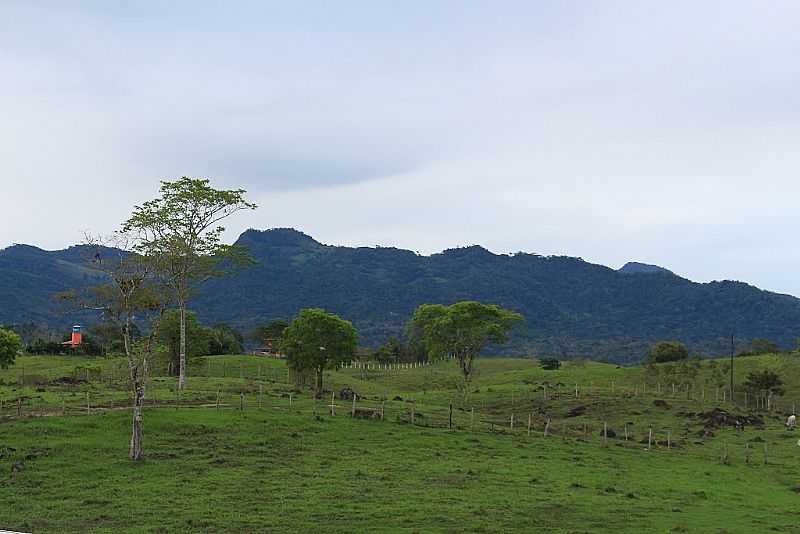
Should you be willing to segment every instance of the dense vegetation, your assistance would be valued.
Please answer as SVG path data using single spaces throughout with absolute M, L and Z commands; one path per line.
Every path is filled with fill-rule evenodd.
M 800 319 L 800 299 L 767 292 L 740 282 L 695 283 L 666 272 L 631 272 L 627 274 L 570 257 L 544 257 L 533 254 L 497 255 L 479 247 L 456 249 L 426 257 L 394 248 L 350 248 L 323 245 L 295 230 L 246 231 L 236 243 L 245 246 L 259 263 L 226 278 L 207 282 L 200 297 L 189 303 L 204 323 L 226 322 L 244 332 L 277 318 L 289 319 L 304 307 L 321 307 L 353 322 L 363 343 L 376 347 L 392 336 L 400 336 L 405 323 L 419 305 L 426 303 L 450 304 L 463 299 L 496 304 L 523 314 L 528 322 L 515 333 L 505 352 L 520 354 L 539 353 L 564 359 L 585 355 L 621 362 L 638 361 L 646 356 L 651 343 L 669 338 L 686 344 L 692 353 L 728 354 L 731 334 L 735 334 L 739 344 L 758 338 L 768 339 L 784 348 L 793 348 Z M 97 273 L 84 266 L 80 248 L 48 253 L 31 247 L 19 246 L 0 251 L 0 323 L 20 325 L 27 323 L 65 326 L 92 318 L 64 314 L 53 301 L 52 293 L 82 284 L 96 283 Z

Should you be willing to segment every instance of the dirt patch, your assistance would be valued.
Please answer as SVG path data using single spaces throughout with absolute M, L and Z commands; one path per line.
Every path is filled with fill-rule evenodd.
M 730 427 L 743 428 L 746 426 L 752 426 L 760 428 L 764 426 L 764 422 L 763 418 L 757 415 L 751 415 L 735 414 L 719 408 L 716 408 L 708 412 L 699 414 L 705 428 L 715 428 Z
M 356 393 L 353 389 L 349 387 L 344 387 L 339 393 L 339 400 L 353 400 L 355 397 L 356 401 L 362 397 Z
M 68 376 L 64 376 L 50 381 L 50 385 L 66 386 L 84 384 L 87 382 L 83 379 L 81 379 Z
M 617 437 L 617 433 L 610 427 L 607 427 L 607 429 L 605 429 L 605 434 L 606 434 L 608 438 L 613 438 Z M 599 432 L 599 436 L 603 437 L 604 433 L 604 429 L 601 428 Z
M 581 405 L 571 409 L 568 413 L 567 411 L 566 417 L 577 417 L 585 414 L 587 410 L 587 406 L 583 405 Z
M 354 413 L 354 417 L 358 419 L 380 419 L 381 415 L 379 410 L 367 409 L 361 408 L 357 408 Z M 418 418 L 421 414 L 417 414 Z

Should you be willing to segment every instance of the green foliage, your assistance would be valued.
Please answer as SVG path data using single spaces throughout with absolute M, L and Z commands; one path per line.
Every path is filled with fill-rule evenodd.
M 393 363 L 401 361 L 405 352 L 405 348 L 401 342 L 396 337 L 391 337 L 385 344 L 375 351 L 374 356 L 375 360 L 382 363 Z
M 785 390 L 783 381 L 777 373 L 768 369 L 763 369 L 759 371 L 754 371 L 749 373 L 743 386 L 747 390 L 756 394 L 763 392 L 769 392 L 775 395 L 783 395 Z
M 315 394 L 319 396 L 322 391 L 322 374 L 324 369 L 335 367 L 339 364 L 354 358 L 357 346 L 357 332 L 351 323 L 322 309 L 304 309 L 284 332 L 282 347 L 287 356 L 288 365 L 298 371 L 313 371 L 316 375 Z
M 14 364 L 16 357 L 22 350 L 22 341 L 19 335 L 12 331 L 0 327 L 0 369 L 4 369 L 9 367 Z
M 226 321 L 246 331 L 277 317 L 293 317 L 301 308 L 313 305 L 333 310 L 354 322 L 362 344 L 376 349 L 391 336 L 402 337 L 405 322 L 419 305 L 426 303 L 449 303 L 468 298 L 500 304 L 531 318 L 504 346 L 495 348 L 498 354 L 553 354 L 564 362 L 578 356 L 610 359 L 618 363 L 638 363 L 656 341 L 673 338 L 706 355 L 729 355 L 731 331 L 740 339 L 767 338 L 786 348 L 793 345 L 800 322 L 800 300 L 735 282 L 694 283 L 676 276 L 624 275 L 576 258 L 527 254 L 497 255 L 476 247 L 449 250 L 427 257 L 396 248 L 353 248 L 322 245 L 309 236 L 290 229 L 243 232 L 237 242 L 259 262 L 230 276 L 208 280 L 190 304 L 209 324 Z M 0 252 L 0 323 L 24 324 L 33 321 L 45 329 L 62 328 L 65 317 L 52 300 L 52 293 L 66 287 L 97 285 L 99 273 L 83 261 L 75 250 L 49 252 L 16 245 Z M 87 325 L 97 318 L 86 312 L 68 321 Z
M 561 367 L 561 363 L 558 359 L 554 358 L 541 358 L 540 361 L 540 368 L 547 370 L 556 370 Z
M 254 261 L 240 246 L 223 244 L 220 240 L 225 229 L 218 223 L 240 210 L 256 209 L 256 205 L 245 201 L 244 190 L 218 190 L 212 187 L 207 179 L 183 177 L 173 182 L 162 182 L 159 197 L 134 208 L 134 214 L 123 224 L 123 232 L 137 236 L 133 250 L 150 264 L 152 268 L 172 291 L 178 307 L 185 312 L 191 291 L 197 288 L 199 283 L 224 273 L 221 265 L 242 265 Z M 179 388 L 185 387 L 187 359 L 189 352 L 184 312 L 180 317 L 178 366 L 179 370 Z M 201 344 L 208 340 L 194 340 L 190 343 Z
M 469 383 L 474 370 L 474 362 L 481 350 L 489 343 L 503 343 L 507 341 L 509 332 L 514 325 L 524 319 L 522 315 L 502 308 L 496 305 L 470 301 L 462 301 L 449 306 L 437 304 L 428 304 L 418 307 L 412 318 L 410 330 L 418 332 L 430 357 L 436 358 L 453 357 L 457 359 L 462 373 L 463 399 L 467 398 Z
M 178 368 L 180 344 L 180 311 L 175 309 L 166 311 L 161 319 L 158 334 L 159 341 L 166 346 L 169 357 L 172 364 L 173 371 L 177 373 Z M 192 358 L 203 356 L 210 354 L 211 345 L 214 334 L 210 329 L 201 325 L 195 312 L 187 311 L 186 316 L 187 350 L 187 357 Z
M 34 339 L 32 343 L 25 348 L 26 353 L 35 355 L 56 354 L 62 354 L 65 350 L 60 342 L 50 341 L 38 338 L 40 339 Z
M 134 248 L 141 256 L 155 261 L 159 269 L 167 275 L 180 300 L 188 297 L 189 283 L 193 280 L 200 280 L 221 274 L 218 268 L 224 260 L 246 260 L 246 253 L 239 247 L 224 244 L 220 241 L 225 228 L 219 225 L 220 221 L 241 210 L 255 209 L 256 205 L 245 201 L 244 190 L 218 190 L 212 187 L 208 179 L 184 177 L 174 181 L 161 182 L 160 196 L 134 208 L 134 214 L 123 224 L 123 230 L 139 237 Z
M 739 356 L 746 356 L 779 353 L 781 350 L 779 346 L 767 339 L 758 338 L 751 341 L 748 348 L 738 353 Z
M 662 363 L 679 361 L 688 359 L 689 352 L 686 346 L 677 341 L 662 341 L 655 344 L 650 351 L 647 359 L 648 363 Z
M 259 326 L 254 329 L 250 337 L 263 346 L 271 349 L 274 351 L 281 351 L 280 347 L 284 333 L 289 324 L 288 322 L 282 319 L 275 319 L 264 325 Z
M 229 325 L 221 322 L 210 329 L 211 338 L 210 338 L 208 354 L 212 355 L 241 354 L 243 350 L 244 339 L 241 333 Z

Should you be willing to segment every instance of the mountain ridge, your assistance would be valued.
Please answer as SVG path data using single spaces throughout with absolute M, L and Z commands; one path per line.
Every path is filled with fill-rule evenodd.
M 552 354 L 563 358 L 585 356 L 630 363 L 643 357 L 650 343 L 663 339 L 677 339 L 706 354 L 723 354 L 728 350 L 730 333 L 745 340 L 764 336 L 788 348 L 795 341 L 794 329 L 800 322 L 800 298 L 764 291 L 743 282 L 724 281 L 696 283 L 665 270 L 670 276 L 637 276 L 570 256 L 544 256 L 532 253 L 497 254 L 477 245 L 447 249 L 429 256 L 394 247 L 347 247 L 320 243 L 307 234 L 290 228 L 244 231 L 235 243 L 247 247 L 257 262 L 255 266 L 207 283 L 190 306 L 208 323 L 224 321 L 244 330 L 275 318 L 289 319 L 303 307 L 324 307 L 352 321 L 360 331 L 362 343 L 373 346 L 402 333 L 403 325 L 419 304 L 433 302 L 448 304 L 459 300 L 472 299 L 495 303 L 521 312 L 527 319 L 505 350 L 514 354 Z M 22 244 L 0 251 L 0 323 L 17 324 L 32 321 L 60 327 L 74 322 L 75 317 L 53 308 L 51 293 L 97 283 L 98 275 L 82 258 L 80 246 L 51 252 Z

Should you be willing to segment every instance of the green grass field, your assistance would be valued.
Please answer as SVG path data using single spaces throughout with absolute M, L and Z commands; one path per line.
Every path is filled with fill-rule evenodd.
M 766 367 L 780 370 L 788 389 L 771 412 L 759 411 L 764 427 L 715 428 L 712 437 L 701 438 L 703 419 L 696 414 L 720 407 L 741 414 L 745 408 L 716 401 L 710 389 L 703 398 L 663 386 L 662 395 L 643 388 L 643 370 L 596 363 L 568 364 L 557 371 L 543 371 L 533 360 L 483 359 L 468 402 L 462 406 L 456 388 L 456 367 L 449 361 L 422 368 L 382 371 L 339 370 L 326 375 L 326 387 L 336 392 L 347 386 L 364 396 L 356 408 L 377 414 L 375 418 L 351 418 L 352 403 L 337 399 L 336 416 L 329 415 L 329 400 L 314 402 L 309 393 L 287 386 L 284 362 L 257 357 L 229 356 L 198 360 L 191 368 L 189 390 L 177 398 L 172 377 L 155 377 L 147 396 L 155 402 L 145 412 L 145 461 L 135 464 L 127 460 L 130 418 L 121 359 L 84 360 L 71 357 L 22 357 L 14 368 L 0 372 L 0 528 L 37 532 L 290 532 L 320 530 L 332 532 L 540 532 L 800 532 L 796 512 L 800 489 L 799 434 L 783 428 L 784 414 L 800 390 L 800 356 L 741 357 L 736 363 L 738 381 L 750 370 Z M 93 370 L 89 381 L 58 382 L 88 363 Z M 604 442 L 603 424 L 617 433 Z M 649 428 L 655 433 L 651 449 L 646 449 Z M 449 404 L 453 404 L 454 429 L 449 428 Z M 23 415 L 16 416 L 20 397 Z M 517 426 L 509 428 L 512 412 Z M 622 437 L 627 423 L 630 439 Z M 727 450 L 727 464 L 719 458 Z

